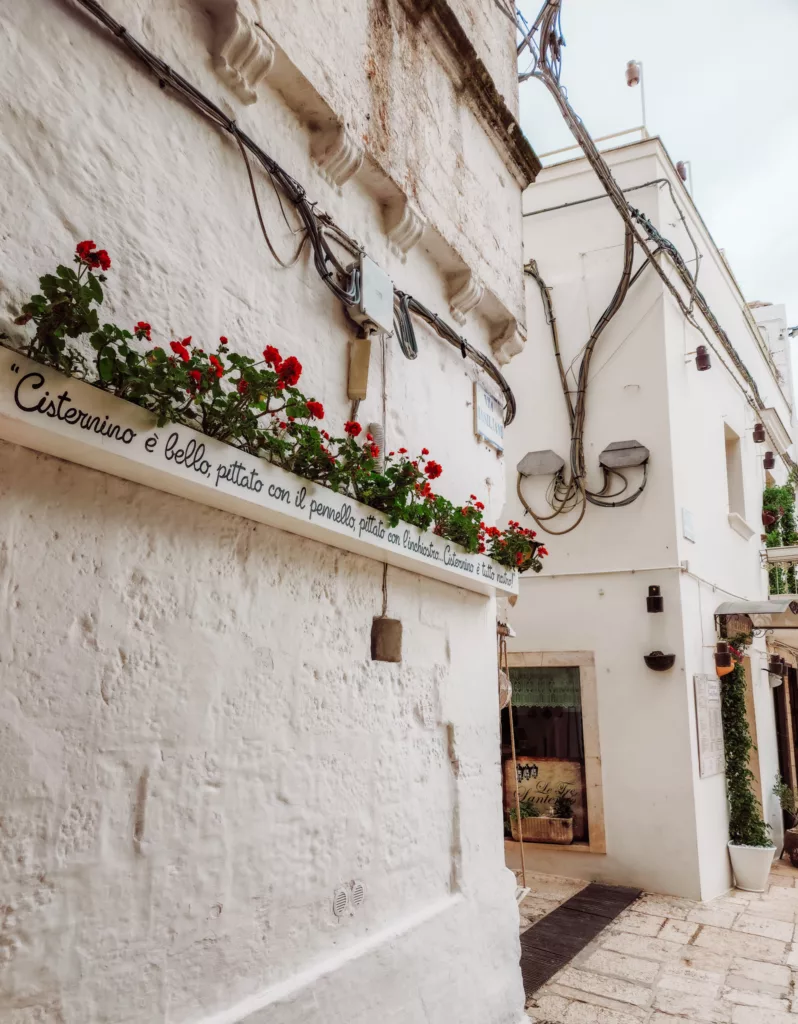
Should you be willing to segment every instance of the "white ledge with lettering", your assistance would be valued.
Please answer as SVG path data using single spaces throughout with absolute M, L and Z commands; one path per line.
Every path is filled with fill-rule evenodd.
M 483 555 L 466 553 L 461 546 L 402 522 L 392 529 L 383 513 L 182 425 L 168 424 L 159 429 L 152 413 L 76 378 L 71 378 L 0 346 L 0 438 L 64 459 L 361 555 L 473 591 L 489 593 L 495 590 L 517 593 L 517 574 Z

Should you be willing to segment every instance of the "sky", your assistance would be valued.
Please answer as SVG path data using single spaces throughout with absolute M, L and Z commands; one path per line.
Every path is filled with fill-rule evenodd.
M 570 102 L 594 138 L 641 124 L 641 89 L 628 87 L 624 79 L 627 60 L 643 61 L 646 91 L 646 122 L 650 135 L 660 135 L 673 161 L 690 160 L 693 173 L 693 197 L 719 248 L 723 248 L 748 301 L 785 302 L 790 326 L 798 323 L 798 0 L 563 0 L 562 28 L 566 41 L 561 82 L 567 87 Z M 520 85 L 522 127 L 538 155 L 574 142 L 545 87 L 532 79 Z M 536 1 L 522 0 L 519 6 L 530 22 L 541 5 Z

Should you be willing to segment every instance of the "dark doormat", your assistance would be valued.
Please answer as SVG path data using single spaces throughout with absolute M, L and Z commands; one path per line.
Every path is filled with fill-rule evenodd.
M 531 996 L 580 952 L 612 921 L 641 895 L 640 890 L 630 888 L 591 883 L 583 890 L 532 926 L 521 935 L 521 968 L 526 996 Z

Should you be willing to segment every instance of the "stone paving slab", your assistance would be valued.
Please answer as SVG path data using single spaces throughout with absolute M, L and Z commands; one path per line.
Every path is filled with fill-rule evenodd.
M 644 894 L 528 1001 L 527 1018 L 541 1024 L 798 1024 L 798 871 L 783 863 L 775 864 L 767 893 L 757 894 L 737 890 L 704 904 L 653 894 Z M 532 898 L 554 902 L 568 891 L 567 880 L 557 879 Z

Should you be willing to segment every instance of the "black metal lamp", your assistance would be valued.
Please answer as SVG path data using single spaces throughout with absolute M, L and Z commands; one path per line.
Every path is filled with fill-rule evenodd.
M 698 370 L 701 371 L 709 370 L 711 367 L 711 362 L 709 352 L 707 346 L 703 345 L 698 345 L 696 351 L 696 365 Z
M 763 462 L 765 470 L 772 470 L 775 466 L 775 454 L 771 451 L 766 451 Z
M 764 425 L 759 421 L 755 426 L 753 432 L 753 439 L 755 443 L 764 443 L 766 440 L 766 433 Z
M 661 593 L 660 586 L 656 585 L 651 585 L 648 589 L 648 595 L 646 599 L 648 613 L 660 613 L 664 611 L 664 599 Z

